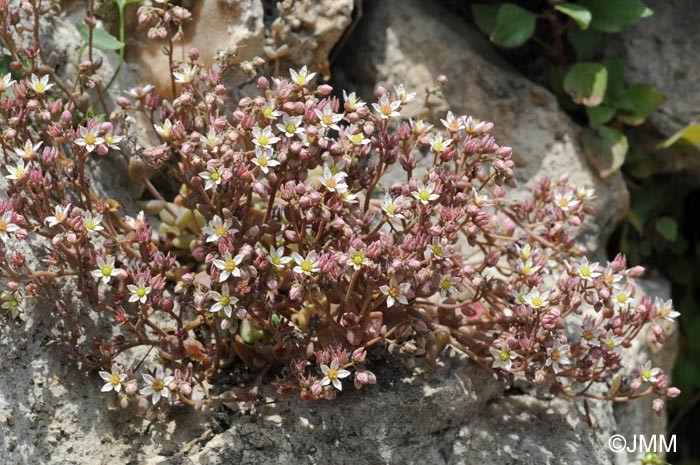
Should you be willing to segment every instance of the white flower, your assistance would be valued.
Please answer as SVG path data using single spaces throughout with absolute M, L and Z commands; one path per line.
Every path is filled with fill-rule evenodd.
M 358 199 L 356 194 L 351 193 L 347 190 L 341 193 L 340 192 L 340 196 L 343 201 L 347 203 L 353 203 L 357 202 Z
M 230 252 L 226 252 L 223 259 L 214 259 L 212 263 L 217 269 L 221 271 L 219 278 L 219 282 L 224 282 L 231 276 L 238 277 L 241 275 L 241 271 L 238 267 L 244 258 L 243 255 L 239 254 L 232 258 Z
M 603 334 L 603 331 L 594 327 L 593 321 L 591 317 L 588 316 L 583 319 L 582 332 L 580 342 L 581 347 L 585 349 L 591 347 L 600 347 L 600 338 Z
M 339 130 L 338 122 L 340 122 L 343 118 L 343 114 L 335 114 L 332 109 L 330 105 L 325 105 L 322 111 L 318 109 L 314 110 L 316 115 L 319 119 L 322 126 L 328 128 Z
M 139 278 L 139 279 L 136 285 L 131 284 L 126 287 L 132 295 L 130 297 L 128 302 L 140 302 L 141 304 L 145 304 L 150 293 L 152 289 L 151 287 L 146 285 L 146 283 L 143 278 Z
M 558 373 L 564 369 L 560 365 L 570 365 L 570 360 L 568 356 L 570 348 L 568 344 L 562 345 L 559 340 L 556 340 L 551 348 L 547 348 L 547 359 L 544 366 L 551 366 L 554 372 Z
M 101 392 L 108 392 L 112 391 L 121 392 L 122 384 L 126 378 L 126 374 L 120 373 L 119 372 L 116 364 L 112 366 L 111 372 L 101 371 L 99 372 L 99 376 L 106 382 L 101 389 Z
M 8 73 L 1 77 L 0 78 L 0 94 L 1 94 L 6 90 L 11 87 L 15 84 L 15 82 L 12 78 L 11 73 Z
M 197 70 L 197 66 L 191 66 L 188 64 L 184 64 L 182 71 L 178 72 L 179 71 L 173 72 L 173 77 L 175 78 L 175 82 L 183 84 L 191 84 L 196 76 Z
M 410 119 L 409 121 L 412 131 L 415 136 L 420 136 L 426 133 L 433 128 L 433 124 L 428 124 L 422 120 L 415 120 Z
M 13 223 L 13 212 L 9 211 L 5 211 L 0 218 L 0 241 L 6 242 L 8 238 L 8 233 L 14 233 L 20 230 L 19 226 Z
M 343 171 L 333 174 L 330 167 L 328 165 L 324 165 L 323 171 L 323 175 L 320 179 L 321 184 L 325 186 L 329 191 L 333 192 L 337 192 L 341 193 L 346 191 L 348 187 L 343 179 L 347 176 Z
M 3 291 L 0 297 L 3 303 L 2 308 L 9 310 L 12 318 L 16 318 L 20 312 L 24 311 L 24 298 L 22 294 L 18 291 L 10 292 L 12 291 Z
M 626 308 L 631 302 L 631 292 L 629 288 L 622 289 L 624 290 L 619 290 L 613 294 L 612 299 L 614 304 L 617 308 L 622 309 Z
M 525 262 L 521 258 L 518 262 L 517 266 L 518 270 L 521 274 L 525 276 L 529 276 L 534 273 L 535 273 L 542 268 L 539 266 L 534 266 L 532 258 L 528 258 Z
M 450 249 L 445 245 L 443 243 L 441 239 L 436 237 L 433 240 L 431 244 L 427 249 L 428 253 L 436 260 L 441 260 L 445 258 L 449 258 L 452 254 Z
M 142 209 L 137 215 L 136 218 L 126 215 L 124 218 L 124 220 L 129 227 L 134 230 L 138 230 L 140 226 L 147 224 L 145 213 Z
M 215 189 L 222 181 L 223 167 L 208 167 L 206 171 L 198 173 L 200 177 L 205 180 L 205 190 Z
M 580 202 L 574 198 L 573 192 L 568 191 L 563 194 L 560 192 L 555 192 L 554 197 L 554 201 L 557 207 L 559 207 L 562 211 L 567 212 L 571 209 L 575 208 Z
M 15 153 L 20 157 L 26 160 L 30 160 L 34 158 L 38 154 L 38 150 L 39 150 L 43 143 L 40 141 L 34 144 L 30 139 L 26 140 L 24 145 L 21 149 L 19 148 L 14 149 Z
M 292 81 L 297 84 L 301 86 L 305 86 L 315 77 L 316 73 L 309 73 L 307 67 L 303 66 L 298 72 L 292 69 L 289 70 Z
M 506 370 L 510 370 L 512 366 L 512 362 L 517 356 L 516 352 L 511 351 L 507 343 L 503 342 L 500 344 L 500 348 L 492 347 L 489 348 L 489 351 L 493 358 L 494 359 L 492 365 L 493 368 L 501 368 Z
M 210 148 L 212 152 L 216 153 L 218 150 L 218 146 L 220 142 L 215 129 L 213 127 L 209 129 L 206 135 L 202 134 L 199 135 L 200 142 L 204 143 L 206 145 Z
M 576 268 L 578 274 L 580 278 L 586 281 L 592 281 L 598 277 L 602 274 L 598 271 L 599 265 L 597 262 L 593 263 L 589 263 L 587 257 L 584 257 L 581 262 Z
M 30 86 L 36 94 L 42 95 L 55 84 L 49 84 L 49 75 L 44 75 L 39 79 L 36 75 L 32 75 L 30 81 Z
M 321 382 L 322 385 L 326 386 L 331 384 L 338 390 L 342 390 L 342 385 L 340 379 L 348 377 L 351 373 L 345 369 L 339 368 L 339 359 L 332 359 L 330 367 L 322 364 L 320 368 L 324 376 Z
M 399 117 L 400 113 L 397 111 L 401 105 L 401 100 L 390 101 L 390 100 L 387 94 L 383 94 L 380 98 L 378 103 L 373 103 L 372 105 L 374 109 L 379 115 L 381 119 L 387 119 L 393 117 Z
M 548 303 L 549 292 L 541 293 L 539 290 L 535 289 L 529 293 L 525 298 L 526 303 L 532 307 L 537 308 L 541 308 L 547 305 Z
M 354 134 L 347 132 L 346 131 L 345 135 L 346 137 L 352 144 L 357 145 L 361 145 L 363 146 L 368 144 L 371 142 L 370 139 L 366 138 L 363 132 L 358 132 Z
M 607 267 L 604 271 L 603 277 L 605 282 L 614 289 L 619 289 L 621 285 L 619 283 L 623 280 L 623 276 L 614 272 L 611 267 Z
M 123 140 L 123 136 L 117 135 L 109 132 L 104 135 L 104 143 L 110 148 L 116 150 L 121 150 L 121 148 L 118 144 Z
M 274 120 L 283 114 L 282 112 L 276 109 L 276 103 L 274 100 L 266 101 L 266 104 L 262 107 L 262 111 L 263 117 L 267 119 Z
M 473 135 L 481 135 L 484 131 L 486 127 L 486 122 L 480 120 L 472 117 L 473 116 L 467 116 L 464 120 L 466 130 L 468 134 Z
M 86 211 L 83 215 L 84 226 L 89 234 L 93 234 L 99 231 L 104 230 L 104 227 L 100 224 L 102 220 L 102 215 L 98 213 L 94 217 L 90 211 Z
M 412 192 L 412 196 L 418 200 L 423 204 L 426 205 L 430 202 L 439 198 L 439 195 L 434 193 L 435 185 L 431 183 L 425 186 L 422 181 L 419 181 L 416 190 Z
M 602 339 L 604 346 L 608 348 L 612 352 L 617 352 L 619 348 L 622 343 L 622 338 L 615 335 L 612 329 L 610 329 L 603 335 Z
M 6 166 L 6 168 L 10 174 L 5 176 L 7 180 L 21 180 L 26 176 L 29 166 L 25 166 L 24 160 L 20 158 L 15 166 Z
M 515 247 L 519 257 L 522 260 L 528 260 L 534 253 L 536 249 L 533 249 L 531 245 L 529 244 L 525 244 L 525 245 L 521 247 L 517 244 L 516 243 Z
M 364 107 L 366 104 L 362 100 L 357 97 L 355 92 L 348 94 L 343 89 L 343 96 L 345 104 L 344 105 L 345 109 L 350 112 L 353 112 L 360 108 Z
M 204 234 L 208 235 L 206 242 L 217 242 L 220 238 L 225 237 L 230 233 L 236 233 L 239 231 L 236 229 L 231 227 L 232 223 L 228 218 L 225 222 L 222 218 L 217 215 L 215 215 L 211 222 L 209 226 L 203 228 L 202 231 Z
M 364 266 L 369 264 L 370 262 L 365 255 L 364 252 L 356 250 L 351 248 L 349 251 L 348 256 L 347 266 L 351 266 L 355 270 L 359 270 Z
M 286 264 L 290 263 L 293 259 L 290 257 L 284 256 L 284 248 L 280 247 L 276 249 L 272 247 L 269 254 L 268 259 L 271 264 L 276 268 L 280 269 L 284 269 Z
M 399 84 L 398 86 L 394 86 L 394 90 L 397 97 L 403 104 L 408 103 L 414 99 L 416 95 L 415 91 L 410 93 L 406 91 L 403 84 Z
M 166 119 L 163 123 L 159 125 L 155 125 L 155 129 L 158 134 L 165 140 L 169 140 L 172 135 L 172 129 L 173 125 L 170 119 Z
M 657 319 L 664 319 L 670 321 L 674 321 L 674 319 L 680 316 L 680 312 L 674 310 L 673 307 L 672 300 L 664 301 L 657 296 L 654 301 L 654 306 L 655 314 Z
M 104 138 L 99 137 L 99 126 L 94 126 L 89 129 L 85 127 L 81 126 L 79 129 L 80 137 L 73 142 L 79 146 L 84 147 L 87 151 L 89 153 L 93 152 L 97 147 L 105 142 Z
M 383 294 L 387 296 L 386 302 L 388 308 L 392 307 L 397 301 L 404 305 L 408 305 L 406 294 L 410 289 L 410 283 L 405 283 L 397 284 L 394 277 L 390 281 L 389 285 L 384 285 L 380 286 L 380 290 Z
M 97 268 L 91 272 L 92 276 L 98 281 L 101 279 L 103 283 L 107 284 L 111 279 L 119 274 L 119 269 L 115 268 L 115 261 L 114 257 L 110 256 L 105 258 L 106 260 L 101 257 L 96 258 Z
M 435 153 L 440 154 L 450 146 L 453 141 L 452 139 L 443 139 L 441 132 L 436 134 L 432 134 L 428 137 L 428 141 L 431 147 L 431 150 Z
M 464 122 L 462 117 L 457 117 L 449 110 L 445 119 L 440 120 L 447 130 L 453 132 L 457 132 L 464 128 Z
M 404 216 L 401 214 L 396 212 L 399 207 L 398 207 L 404 199 L 400 194 L 397 198 L 392 200 L 391 196 L 386 192 L 382 206 L 382 209 L 389 218 L 395 218 L 404 219 Z
M 265 147 L 269 147 L 279 141 L 279 137 L 275 137 L 272 132 L 272 127 L 268 126 L 261 130 L 260 128 L 256 126 L 252 130 L 254 138 L 253 143 L 258 146 Z
M 269 173 L 271 167 L 279 166 L 280 162 L 272 158 L 273 154 L 273 150 L 270 148 L 262 148 L 256 145 L 255 152 L 255 158 L 253 158 L 252 162 L 259 167 L 265 174 Z
M 658 380 L 658 375 L 662 373 L 660 368 L 652 368 L 652 361 L 650 360 L 640 367 L 639 373 L 643 381 L 649 383 L 656 383 Z
M 211 307 L 209 311 L 213 313 L 220 313 L 222 310 L 229 319 L 232 315 L 232 306 L 238 302 L 238 298 L 229 294 L 229 287 L 227 283 L 222 286 L 222 291 L 221 293 L 213 291 L 209 291 L 209 297 L 216 303 Z
M 142 87 L 140 86 L 127 90 L 127 94 L 136 99 L 140 100 L 146 97 L 155 87 L 152 83 Z
M 595 190 L 591 188 L 588 188 L 584 186 L 582 186 L 576 189 L 576 196 L 578 200 L 583 202 L 593 200 L 595 197 Z
M 143 378 L 147 385 L 141 390 L 141 394 L 148 396 L 148 395 L 152 395 L 152 404 L 155 406 L 162 397 L 168 398 L 169 392 L 168 386 L 174 380 L 173 376 L 164 376 L 164 369 L 159 365 L 156 370 L 155 376 L 148 374 L 142 374 Z
M 479 193 L 476 189 L 472 187 L 472 192 L 474 199 L 474 204 L 479 207 L 485 206 L 490 204 L 488 197 L 486 194 Z
M 306 275 L 310 275 L 318 272 L 321 270 L 318 266 L 318 256 L 316 251 L 311 251 L 306 257 L 302 257 L 299 253 L 295 252 L 291 255 L 293 259 L 297 265 L 293 269 L 294 272 L 299 274 Z
M 292 137 L 297 134 L 302 134 L 305 130 L 301 125 L 303 120 L 303 116 L 295 116 L 293 117 L 285 113 L 282 116 L 282 123 L 279 123 L 275 126 L 281 131 L 288 137 Z
M 457 289 L 456 285 L 460 283 L 460 279 L 456 277 L 444 276 L 440 282 L 440 294 L 442 298 L 446 298 L 450 295 L 457 293 L 458 289 Z

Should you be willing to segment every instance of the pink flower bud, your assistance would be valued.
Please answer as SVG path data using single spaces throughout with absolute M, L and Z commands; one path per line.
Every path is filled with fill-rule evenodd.
M 329 95 L 333 92 L 333 87 L 327 84 L 320 85 L 317 89 L 320 95 L 325 96 Z
M 366 355 L 366 350 L 363 348 L 359 348 L 354 350 L 352 356 L 352 360 L 357 363 L 361 363 L 365 361 Z
M 654 411 L 658 414 L 664 409 L 664 404 L 663 400 L 659 399 L 655 399 L 652 404 L 652 407 Z
M 670 398 L 674 398 L 680 395 L 682 393 L 681 392 L 678 388 L 674 387 L 672 387 L 668 389 L 666 395 Z

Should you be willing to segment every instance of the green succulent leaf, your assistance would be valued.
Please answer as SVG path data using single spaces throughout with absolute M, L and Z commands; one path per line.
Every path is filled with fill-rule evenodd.
M 498 12 L 501 6 L 500 2 L 495 4 L 471 4 L 471 10 L 477 27 L 486 35 L 490 36 L 495 29 L 496 28 Z
M 93 31 L 93 46 L 99 49 L 109 51 L 119 51 L 126 45 L 104 29 L 96 26 Z M 81 23 L 76 25 L 77 28 L 82 38 L 85 42 L 89 42 L 89 30 L 86 24 Z
M 624 110 L 618 116 L 620 120 L 629 125 L 638 125 L 643 123 L 648 116 L 666 100 L 666 97 L 653 86 L 646 84 L 635 84 L 627 89 L 621 98 L 625 106 Z
M 678 237 L 678 226 L 676 222 L 673 218 L 667 217 L 660 217 L 656 222 L 655 228 L 658 233 L 665 239 L 669 242 L 674 242 Z
M 589 128 L 585 128 L 582 132 L 581 139 L 585 153 L 598 172 L 601 178 L 605 179 L 615 173 L 623 165 L 629 146 L 628 141 L 625 135 L 621 132 L 611 127 L 593 125 Z
M 136 3 L 141 0 L 114 0 L 114 2 L 120 10 L 122 10 L 128 5 L 132 3 Z
M 625 66 L 618 56 L 614 55 L 606 58 L 603 62 L 608 74 L 607 99 L 614 100 L 620 97 L 625 92 L 626 86 L 626 79 Z M 614 107 L 619 108 L 614 103 L 610 103 Z
M 594 59 L 598 54 L 602 48 L 606 35 L 604 32 L 592 28 L 588 28 L 584 30 L 576 25 L 571 26 L 566 29 L 567 38 L 576 53 L 578 61 L 585 61 Z
M 572 98 L 574 102 L 588 106 L 596 106 L 601 104 L 604 98 L 607 86 L 608 74 L 606 67 L 599 63 L 584 63 L 575 63 L 567 73 L 564 80 L 564 89 Z
M 682 146 L 695 146 L 700 144 L 700 124 L 693 122 L 688 125 L 669 138 L 658 145 L 657 148 L 662 149 L 668 148 L 675 145 Z
M 490 36 L 490 40 L 497 45 L 508 48 L 517 47 L 521 45 L 531 38 L 535 31 L 536 21 L 536 15 L 529 11 L 511 3 L 506 3 L 499 8 L 496 20 L 496 25 Z
M 586 107 L 586 112 L 590 122 L 593 124 L 604 124 L 610 121 L 614 117 L 616 113 L 616 109 L 609 106 L 604 105 L 600 105 L 595 107 Z
M 610 33 L 619 32 L 636 22 L 637 20 L 651 16 L 654 13 L 640 0 L 580 0 L 577 4 L 589 10 L 592 15 L 591 27 L 595 28 L 601 31 Z
M 590 24 L 592 17 L 590 10 L 580 5 L 572 3 L 562 3 L 555 6 L 556 10 L 568 16 L 574 20 L 583 30 L 587 29 Z

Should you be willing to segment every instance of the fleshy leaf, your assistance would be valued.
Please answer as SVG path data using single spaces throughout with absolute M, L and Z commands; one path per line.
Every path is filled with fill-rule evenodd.
M 619 32 L 636 22 L 637 20 L 651 16 L 654 13 L 640 0 L 579 0 L 579 5 L 587 9 L 591 12 L 592 16 L 591 26 L 601 31 L 610 33 Z
M 497 45 L 510 48 L 517 47 L 521 45 L 531 38 L 534 33 L 536 24 L 536 15 L 531 12 L 511 3 L 506 3 L 499 8 L 496 22 L 496 26 L 490 36 L 490 40 Z
M 619 119 L 630 125 L 638 125 L 643 123 L 650 113 L 651 113 L 666 100 L 666 97 L 653 86 L 646 84 L 636 84 L 627 89 L 622 98 L 626 106 L 625 110 L 618 115 Z
M 574 102 L 588 106 L 597 106 L 603 101 L 607 85 L 608 70 L 601 63 L 576 63 L 569 69 L 564 80 L 564 89 L 572 98 Z
M 605 126 L 596 126 L 594 125 L 583 130 L 581 136 L 584 152 L 597 170 L 601 178 L 605 179 L 615 173 L 623 165 L 629 146 L 626 136 L 621 132 L 615 129 Z
M 700 124 L 693 122 L 657 146 L 658 149 L 664 149 L 676 145 L 683 145 L 687 146 L 698 145 L 700 142 Z
M 669 217 L 660 217 L 656 222 L 655 228 L 658 233 L 665 239 L 670 242 L 676 241 L 678 234 L 678 226 L 675 220 Z
M 485 34 L 490 36 L 496 27 L 498 12 L 502 4 L 498 3 L 496 4 L 475 4 L 471 5 L 471 10 L 474 17 L 474 20 L 478 28 Z
M 112 35 L 104 29 L 96 26 L 93 31 L 93 46 L 102 50 L 113 51 L 117 51 L 123 48 L 125 44 Z M 76 25 L 77 28 L 81 36 L 86 43 L 89 41 L 89 31 L 87 25 L 81 23 Z
M 587 29 L 590 24 L 592 17 L 590 10 L 580 5 L 575 4 L 571 3 L 563 3 L 555 6 L 556 10 L 568 16 L 574 20 L 583 30 Z

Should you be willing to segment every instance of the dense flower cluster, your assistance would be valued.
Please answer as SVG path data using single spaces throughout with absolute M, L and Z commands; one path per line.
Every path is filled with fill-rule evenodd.
M 20 318 L 29 300 L 44 301 L 58 282 L 70 282 L 72 293 L 55 304 L 52 336 L 87 367 L 98 368 L 105 392 L 116 392 L 122 405 L 161 408 L 168 403 L 202 405 L 251 399 L 252 389 L 216 394 L 212 385 L 235 364 L 275 375 L 279 395 L 298 393 L 305 399 L 332 398 L 350 382 L 357 388 L 378 382 L 366 356 L 386 350 L 400 354 L 411 366 L 418 357 L 435 361 L 448 344 L 468 354 L 474 361 L 507 377 L 516 375 L 546 386 L 555 394 L 617 400 L 653 395 L 670 398 L 678 394 L 660 370 L 646 363 L 634 377 L 622 377 L 622 353 L 641 331 L 651 331 L 660 344 L 664 337 L 660 321 L 678 316 L 670 303 L 637 296 L 635 280 L 643 270 L 627 268 L 621 255 L 608 264 L 590 263 L 571 234 L 591 213 L 592 190 L 569 183 L 567 177 L 535 183 L 525 200 L 507 198 L 507 186 L 514 186 L 512 149 L 495 143 L 491 123 L 448 113 L 439 125 L 401 118 L 401 111 L 416 96 L 402 87 L 377 89 L 375 102 L 364 102 L 353 92 L 336 96 L 329 85 L 312 86 L 315 75 L 307 69 L 290 70 L 290 78 L 258 78 L 259 95 L 231 104 L 223 79 L 230 66 L 230 53 L 220 53 L 217 65 L 206 70 L 192 49 L 187 63 L 173 63 L 174 100 L 166 102 L 150 85 L 130 90 L 117 100 L 119 109 L 104 119 L 81 112 L 70 86 L 39 65 L 28 49 L 19 50 L 6 30 L 2 40 L 14 59 L 15 74 L 4 77 L 0 112 L 5 186 L 0 208 L 0 278 L 3 282 L 2 302 L 9 318 Z M 152 198 L 135 217 L 125 215 L 115 201 L 100 198 L 91 188 L 90 165 L 97 156 L 126 157 L 132 177 L 145 185 Z M 142 121 L 156 142 L 132 152 L 123 143 L 135 141 L 134 122 Z M 148 180 L 151 173 L 162 173 L 178 186 L 168 199 Z M 165 25 L 169 4 L 141 11 L 142 22 Z M 40 256 L 33 269 L 16 244 L 29 242 Z M 133 357 L 157 348 L 157 363 Z M 76 86 L 91 77 L 80 75 Z

